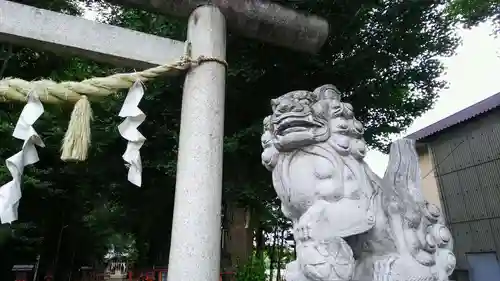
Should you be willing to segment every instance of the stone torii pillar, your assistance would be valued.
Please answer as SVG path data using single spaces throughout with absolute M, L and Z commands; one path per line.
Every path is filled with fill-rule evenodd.
M 206 62 L 189 71 L 185 81 L 182 105 L 174 209 L 168 275 L 168 281 L 217 281 L 219 277 L 220 263 L 222 175 L 225 86 L 225 66 L 218 62 Z M 226 58 L 226 19 L 229 28 L 245 36 L 297 50 L 313 53 L 319 50 L 328 37 L 328 23 L 323 19 L 313 16 L 307 16 L 276 4 L 250 0 L 122 0 L 109 0 L 124 5 L 129 5 L 153 12 L 177 16 L 190 16 L 188 26 L 188 39 L 192 47 L 192 57 L 196 58 L 201 55 L 222 59 Z

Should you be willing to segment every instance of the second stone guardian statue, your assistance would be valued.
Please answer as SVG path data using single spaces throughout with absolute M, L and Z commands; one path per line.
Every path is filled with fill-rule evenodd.
M 445 281 L 454 270 L 455 260 L 452 250 L 452 239 L 438 208 L 424 200 L 420 188 L 420 172 L 413 141 L 401 140 L 393 144 L 388 168 L 384 180 L 374 174 L 363 159 L 367 150 L 363 135 L 363 125 L 355 118 L 352 105 L 342 102 L 340 92 L 332 85 L 324 85 L 313 91 L 293 91 L 271 101 L 272 114 L 264 119 L 262 164 L 272 172 L 273 185 L 281 201 L 283 214 L 293 222 L 294 236 L 296 242 L 297 260 L 287 265 L 286 281 Z

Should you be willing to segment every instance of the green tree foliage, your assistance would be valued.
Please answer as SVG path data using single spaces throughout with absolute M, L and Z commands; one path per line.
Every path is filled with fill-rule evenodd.
M 487 20 L 492 20 L 496 25 L 497 29 L 497 33 L 500 32 L 500 0 L 451 0 L 449 7 L 450 14 L 456 19 L 468 27 L 474 26 L 478 24 Z
M 235 278 L 238 281 L 261 281 L 266 280 L 266 269 L 265 265 L 264 260 L 254 253 L 247 263 L 243 266 L 237 270 Z
M 260 138 L 262 118 L 270 113 L 269 100 L 291 90 L 312 89 L 326 83 L 336 84 L 345 94 L 345 99 L 353 104 L 358 118 L 366 124 L 366 140 L 374 147 L 385 148 L 388 135 L 402 131 L 417 117 L 431 107 L 444 83 L 438 79 L 443 67 L 435 57 L 452 54 L 457 44 L 452 23 L 445 15 L 444 0 L 414 1 L 379 1 L 339 0 L 290 2 L 284 4 L 328 18 L 331 28 L 327 43 L 318 55 L 303 54 L 240 37 L 232 32 L 228 36 L 228 68 L 224 157 L 224 201 L 249 206 L 260 223 L 258 232 L 272 232 L 280 218 L 276 215 L 277 201 L 270 182 L 270 175 L 260 164 Z M 147 138 L 142 154 L 144 171 L 142 188 L 136 188 L 126 181 L 126 169 L 121 158 L 126 145 L 115 128 L 122 120 L 116 116 L 125 93 L 92 106 L 95 116 L 92 126 L 92 148 L 87 163 L 62 163 L 59 159 L 59 148 L 71 110 L 70 106 L 46 106 L 46 113 L 35 126 L 47 147 L 39 150 L 41 161 L 25 170 L 20 220 L 10 227 L 5 225 L 0 228 L 0 242 L 3 272 L 8 272 L 11 264 L 31 262 L 40 254 L 42 270 L 55 269 L 60 277 L 83 264 L 92 264 L 102 259 L 113 241 L 116 248 L 126 248 L 123 241 L 134 241 L 138 265 L 166 264 L 168 257 L 176 168 L 176 161 L 183 76 L 158 81 L 147 85 L 147 94 L 140 107 L 148 115 L 140 130 Z M 80 80 L 88 77 L 133 70 L 99 64 L 83 59 L 2 44 L 0 48 L 0 63 L 4 63 L 3 77 L 13 76 L 31 80 L 44 77 L 56 80 Z M 186 30 L 185 19 L 175 19 L 111 5 L 95 0 L 77 2 L 68 0 L 32 0 L 18 2 L 72 14 L 81 13 L 81 4 L 101 8 L 101 21 L 161 36 L 184 40 Z M 22 104 L 0 104 L 0 157 L 2 161 L 19 150 L 21 143 L 10 136 L 22 108 Z M 0 184 L 10 181 L 10 177 L 3 164 L 0 168 Z M 117 238 L 116 233 L 124 233 L 127 240 Z M 11 280 L 1 274 L 1 280 Z

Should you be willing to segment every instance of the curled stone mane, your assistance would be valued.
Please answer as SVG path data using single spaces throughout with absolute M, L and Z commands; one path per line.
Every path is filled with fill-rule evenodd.
M 367 145 L 363 138 L 364 129 L 362 123 L 355 118 L 352 104 L 342 102 L 340 96 L 341 95 L 338 89 L 332 85 L 325 85 L 318 88 L 314 91 L 320 101 L 327 101 L 329 114 L 328 115 L 331 135 L 328 142 L 333 146 L 338 153 L 345 156 L 350 155 L 359 160 L 363 159 L 365 157 L 367 150 Z

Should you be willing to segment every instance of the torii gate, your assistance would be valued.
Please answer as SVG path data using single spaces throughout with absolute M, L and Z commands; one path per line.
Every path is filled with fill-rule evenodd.
M 189 15 L 187 40 L 191 43 L 191 53 L 193 57 L 203 56 L 217 58 L 219 61 L 208 61 L 188 71 L 183 92 L 175 197 L 168 277 L 168 281 L 215 281 L 219 279 L 220 256 L 220 222 L 222 182 L 223 137 L 225 90 L 225 66 L 220 63 L 226 56 L 226 20 L 229 27 L 245 36 L 297 50 L 313 53 L 319 50 L 327 39 L 329 26 L 325 20 L 315 16 L 308 16 L 274 3 L 252 0 L 109 0 L 115 3 L 137 7 L 158 13 L 184 17 Z M 121 66 L 143 68 L 173 62 L 184 53 L 184 43 L 177 41 L 104 24 L 11 2 L 5 0 L 0 2 L 0 40 L 52 51 L 59 51 Z

